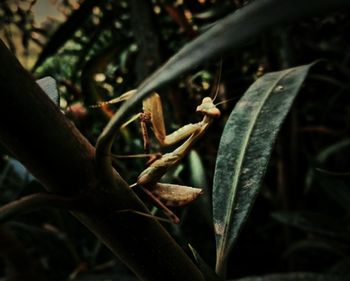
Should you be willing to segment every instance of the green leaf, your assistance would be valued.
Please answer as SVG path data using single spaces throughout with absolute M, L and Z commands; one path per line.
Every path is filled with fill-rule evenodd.
M 255 82 L 247 91 L 237 104 L 227 122 L 222 135 L 219 148 L 214 178 L 213 197 L 213 209 L 215 233 L 216 237 L 217 259 L 216 269 L 218 273 L 223 274 L 225 270 L 225 263 L 229 252 L 251 208 L 259 190 L 269 159 L 275 138 L 283 121 L 289 110 L 295 97 L 299 90 L 305 78 L 308 71 L 313 64 L 309 64 L 277 72 L 266 74 Z
M 291 213 L 287 212 L 277 212 L 273 214 L 273 218 L 285 224 L 293 226 L 310 233 L 316 234 L 322 237 L 332 238 L 337 240 L 348 241 L 350 236 L 349 229 L 348 227 L 343 227 L 348 224 L 348 221 L 345 221 L 338 218 L 335 218 L 329 215 L 307 211 L 301 212 L 295 212 Z
M 202 157 L 200 155 L 196 150 L 192 149 L 188 155 L 189 169 L 189 174 L 191 186 L 201 188 L 203 189 L 203 193 L 197 201 L 193 204 L 194 210 L 198 212 L 197 216 L 199 216 L 200 220 L 206 223 L 210 226 L 212 225 L 211 199 L 210 191 L 208 189 L 208 183 L 206 177 L 206 172 L 205 167 L 202 161 Z
M 345 256 L 345 258 L 341 260 L 334 265 L 333 265 L 329 271 L 330 274 L 337 274 L 343 276 L 344 276 L 344 280 L 346 278 L 350 279 L 350 260 L 349 258 Z
M 330 172 L 331 171 L 326 170 L 327 165 L 326 165 L 329 160 L 333 157 L 338 154 L 338 155 L 342 153 L 347 153 L 350 146 L 350 139 L 344 139 L 340 141 L 332 144 L 323 149 L 316 157 L 311 163 L 312 164 L 307 174 L 306 179 L 305 185 L 306 187 L 306 191 L 309 191 L 315 179 L 315 176 L 318 176 L 318 178 L 316 177 L 323 187 L 330 184 L 329 179 L 322 177 L 325 176 L 331 176 L 333 173 L 334 179 L 338 175 L 339 177 L 341 173 L 334 172 Z M 339 190 L 337 191 L 341 192 L 344 190 Z M 350 206 L 348 203 L 347 207 L 349 208 Z M 346 175 L 341 175 L 344 176 Z
M 327 172 L 323 170 L 316 170 L 315 175 L 318 181 L 326 193 L 327 197 L 332 199 L 349 214 L 350 214 L 350 174 L 334 174 Z
M 291 255 L 297 255 L 298 253 L 301 255 L 307 254 L 305 255 L 311 254 L 315 256 L 320 255 L 324 255 L 328 257 L 332 256 L 341 258 L 347 255 L 346 254 L 343 248 L 347 247 L 343 243 L 339 243 L 338 241 L 326 239 L 315 239 L 313 236 L 311 239 L 307 239 L 298 241 L 289 246 L 287 250 L 284 254 L 284 257 L 288 257 Z
M 190 175 L 191 183 L 195 186 L 205 189 L 209 186 L 206 180 L 206 174 L 204 165 L 200 156 L 196 150 L 192 149 L 189 154 L 188 158 L 189 162 Z

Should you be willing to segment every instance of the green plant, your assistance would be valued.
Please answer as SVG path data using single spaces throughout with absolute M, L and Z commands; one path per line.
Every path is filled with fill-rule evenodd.
M 287 22 L 298 22 L 302 19 L 344 9 L 348 11 L 350 4 L 346 0 L 326 1 L 256 0 L 221 19 L 214 26 L 191 41 L 197 30 L 221 16 L 222 11 L 235 10 L 239 4 L 226 1 L 206 5 L 211 14 L 195 13 L 191 23 L 185 15 L 200 10 L 195 2 L 176 5 L 171 1 L 146 1 L 144 9 L 139 9 L 139 1 L 84 1 L 55 32 L 42 51 L 33 69 L 37 76 L 52 74 L 62 88 L 63 99 L 69 106 L 64 109 L 75 121 L 80 131 L 67 120 L 5 48 L 1 44 L 0 61 L 9 68 L 0 72 L 0 81 L 4 90 L 0 97 L 5 106 L 0 113 L 0 141 L 6 152 L 20 160 L 40 181 L 50 193 L 31 195 L 0 208 L 15 213 L 26 203 L 24 210 L 42 207 L 51 202 L 57 207 L 69 210 L 142 280 L 221 280 L 226 278 L 226 268 L 230 251 L 240 232 L 262 184 L 275 139 L 282 124 L 313 63 L 300 60 L 305 65 L 294 67 L 282 27 Z M 210 140 L 218 141 L 217 134 L 222 134 L 214 173 L 213 198 L 213 215 L 216 240 L 216 273 L 203 261 L 213 260 L 212 255 L 203 255 L 194 238 L 188 256 L 157 221 L 125 210 L 149 213 L 145 205 L 126 184 L 136 176 L 145 163 L 126 164 L 124 160 L 113 164 L 108 151 L 136 154 L 142 147 L 134 127 L 123 130 L 117 142 L 113 140 L 132 110 L 153 90 L 159 90 L 200 64 L 204 68 L 187 76 L 168 93 L 180 121 L 186 124 L 191 117 L 181 107 L 206 93 L 207 84 L 213 84 L 211 59 L 215 60 L 223 57 L 223 79 L 221 83 L 234 92 L 231 83 L 232 70 L 248 80 L 242 87 L 252 84 L 246 92 L 241 91 L 234 96 L 240 98 L 221 133 L 222 123 L 209 133 L 207 140 L 203 141 L 200 156 L 205 150 L 207 158 L 215 158 Z M 237 64 L 245 67 L 229 67 L 236 57 L 235 53 L 253 39 L 268 31 L 278 37 L 281 62 L 273 65 L 264 54 L 264 47 L 257 54 L 247 46 Z M 137 94 L 124 103 L 111 118 L 99 137 L 98 135 L 111 112 L 107 109 L 102 112 L 91 110 L 87 116 L 84 105 L 80 103 L 82 115 L 72 106 L 78 101 L 91 106 L 117 92 L 122 93 L 141 82 Z M 157 68 L 163 59 L 158 54 L 162 40 L 167 43 L 163 50 L 164 56 L 177 51 L 165 64 L 147 78 L 148 74 Z M 200 164 L 185 167 L 184 173 L 203 174 L 198 178 L 206 178 Z M 317 280 L 328 276 L 293 274 L 296 280 Z M 169 231 L 179 240 L 186 240 L 184 232 L 170 227 Z M 176 169 L 170 177 L 182 181 L 180 172 Z M 182 28 L 183 34 L 175 33 L 174 22 Z M 192 158 L 197 163 L 206 162 L 205 157 Z M 186 222 L 185 215 L 191 220 L 191 212 L 185 212 L 182 219 Z M 177 98 L 186 89 L 191 95 Z M 208 208 L 203 199 L 198 208 Z M 190 42 L 177 52 L 184 41 Z M 155 25 L 163 27 L 159 35 Z M 96 142 L 96 150 L 91 144 Z

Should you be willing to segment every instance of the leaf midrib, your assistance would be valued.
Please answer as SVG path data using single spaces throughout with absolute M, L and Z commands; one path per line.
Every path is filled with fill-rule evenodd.
M 234 195 L 236 194 L 237 187 L 243 165 L 245 153 L 247 149 L 249 141 L 250 141 L 252 134 L 254 128 L 257 120 L 262 109 L 269 97 L 271 92 L 273 91 L 280 81 L 284 79 L 288 75 L 296 69 L 291 69 L 291 70 L 281 74 L 275 82 L 269 89 L 266 93 L 267 93 L 263 100 L 263 101 L 256 112 L 258 113 L 252 116 L 256 118 L 251 118 L 251 122 L 249 122 L 248 133 L 244 139 L 243 144 L 244 149 L 240 150 L 239 156 L 235 163 L 239 163 L 234 166 L 239 168 L 235 170 L 233 181 L 233 183 L 231 187 L 234 192 Z M 222 241 L 219 245 L 219 250 L 217 256 L 223 258 L 226 256 L 220 254 L 224 252 L 225 247 L 223 247 L 226 243 L 228 237 L 227 233 L 230 225 L 232 221 L 232 216 L 234 212 L 227 209 L 226 212 L 226 217 L 229 219 L 225 221 L 225 225 L 223 235 L 221 241 Z M 236 196 L 234 196 L 233 196 L 229 203 L 229 206 L 233 206 Z M 228 248 L 226 252 L 229 250 Z

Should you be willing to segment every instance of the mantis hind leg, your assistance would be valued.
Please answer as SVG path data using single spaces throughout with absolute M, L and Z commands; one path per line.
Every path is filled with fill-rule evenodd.
M 127 209 L 123 210 L 119 210 L 115 212 L 122 213 L 131 213 L 142 216 L 148 218 L 156 219 L 156 220 L 165 222 L 169 223 L 173 223 L 174 222 L 168 219 L 157 216 L 152 215 L 138 211 L 131 209 Z
M 140 187 L 145 194 L 160 208 L 161 208 L 163 212 L 170 220 L 172 222 L 175 224 L 179 224 L 180 223 L 180 219 L 166 206 L 149 190 L 148 189 L 141 186 Z

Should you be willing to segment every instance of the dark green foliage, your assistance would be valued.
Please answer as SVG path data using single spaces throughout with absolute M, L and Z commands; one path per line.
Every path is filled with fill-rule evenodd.
M 217 250 L 217 270 L 220 274 L 224 274 L 226 261 L 230 250 L 239 233 L 241 227 L 245 221 L 260 188 L 263 180 L 275 138 L 283 121 L 291 106 L 293 101 L 301 86 L 311 65 L 307 65 L 267 74 L 258 79 L 247 91 L 236 105 L 229 118 L 223 131 L 218 152 L 214 178 L 213 195 L 213 211 Z
M 189 254 L 208 280 L 234 279 L 238 281 L 341 281 L 349 279 L 350 241 L 349 137 L 350 127 L 350 43 L 348 33 L 350 26 L 350 0 L 320 0 L 190 1 L 155 0 L 143 5 L 136 1 L 79 1 L 80 5 L 74 6 L 72 1 L 58 1 L 66 17 L 62 22 L 48 21 L 47 26 L 37 27 L 32 9 L 35 1 L 17 1 L 28 6 L 13 7 L 13 1 L 1 1 L 0 18 L 2 37 L 12 51 L 20 56 L 19 47 L 24 48 L 23 57 L 29 57 L 31 43 L 39 49 L 39 55 L 30 70 L 37 79 L 49 75 L 56 79 L 61 96 L 61 108 L 93 145 L 113 114 L 117 136 L 112 148 L 113 154 L 124 155 L 145 153 L 137 121 L 120 131 L 120 125 L 141 109 L 140 102 L 153 89 L 162 95 L 167 131 L 171 132 L 182 125 L 200 120 L 195 110 L 202 98 L 218 91 L 217 102 L 229 101 L 218 106 L 222 113 L 185 161 L 165 175 L 162 181 L 205 188 L 205 195 L 192 205 L 175 211 L 181 219 L 181 226 L 165 225 L 169 232 L 185 248 L 191 243 Z M 66 213 L 49 209 L 20 216 L 10 223 L 13 232 L 23 236 L 22 243 L 49 280 L 98 280 L 108 276 L 117 280 L 135 280 L 129 273 L 100 242 Z M 0 203 L 4 204 L 41 189 L 39 183 L 25 170 L 19 174 L 14 171 L 18 164 L 2 147 L 0 163 Z M 146 159 L 115 159 L 113 165 L 129 184 L 134 183 L 138 175 L 146 166 Z M 116 97 L 129 90 L 138 87 L 138 94 L 120 107 L 116 105 L 94 109 L 88 106 Z M 150 129 L 151 152 L 169 152 L 175 148 L 160 148 Z M 326 63 L 306 77 L 312 61 L 326 59 Z M 216 83 L 218 60 L 223 61 L 221 80 Z M 16 40 L 11 31 L 13 26 L 18 27 L 20 40 Z M 1 264 L 0 278 L 5 273 Z M 220 278 L 214 272 L 216 258 L 217 271 Z M 217 254 L 215 258 L 215 234 Z

